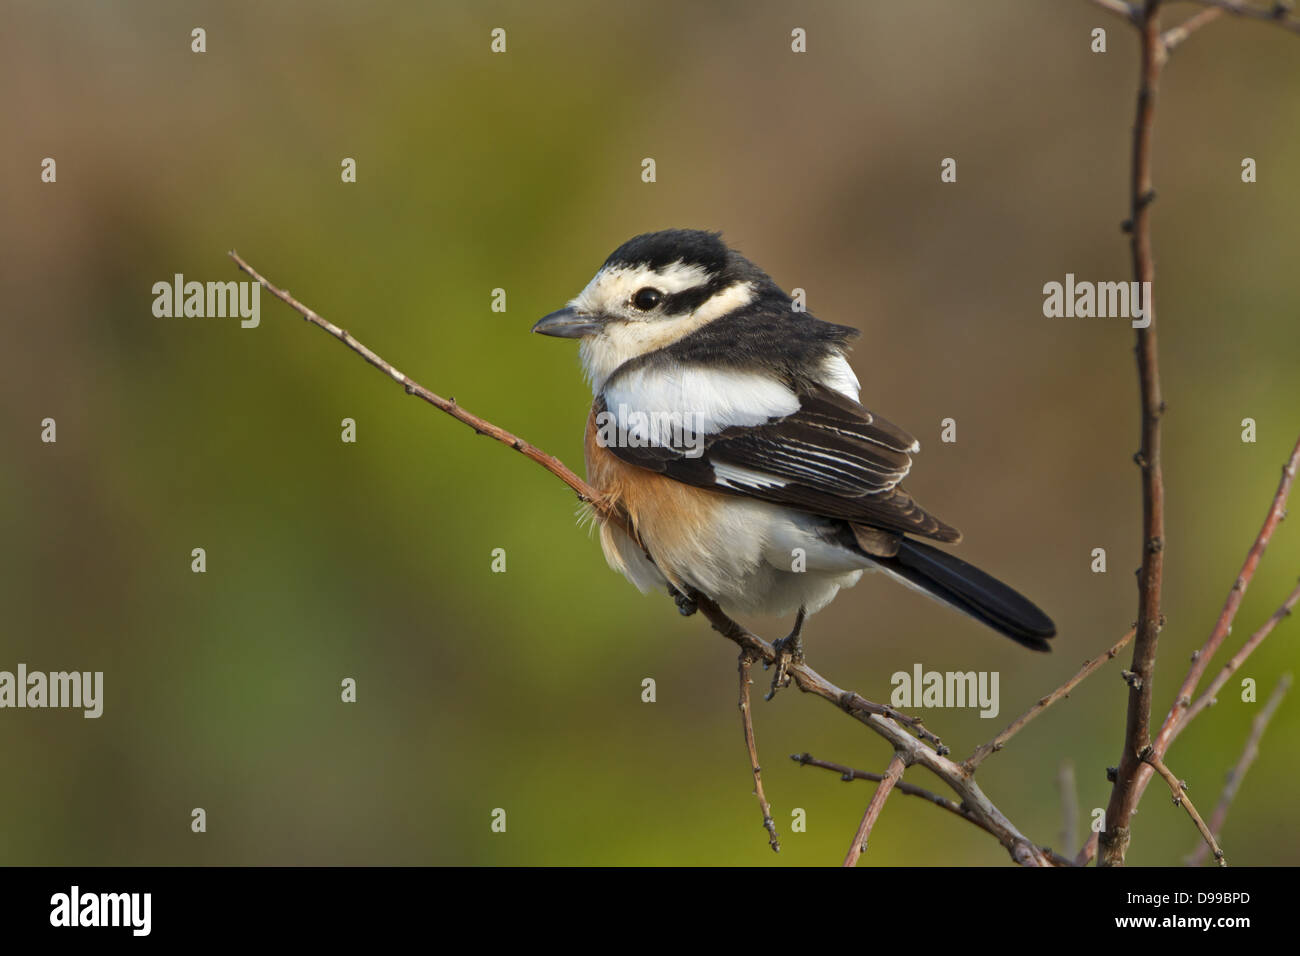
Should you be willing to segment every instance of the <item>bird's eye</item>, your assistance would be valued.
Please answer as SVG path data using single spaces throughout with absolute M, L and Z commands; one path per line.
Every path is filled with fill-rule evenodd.
M 659 305 L 662 301 L 664 296 L 660 290 L 650 287 L 646 287 L 637 291 L 632 298 L 632 303 L 635 308 L 641 311 L 650 311 Z

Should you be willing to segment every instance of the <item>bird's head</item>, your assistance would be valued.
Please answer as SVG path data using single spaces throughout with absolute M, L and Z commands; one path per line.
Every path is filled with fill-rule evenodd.
M 789 299 L 763 271 L 723 243 L 718 233 L 695 230 L 668 230 L 636 236 L 614 251 L 583 290 L 564 308 L 545 316 L 532 327 L 536 333 L 581 340 L 582 362 L 595 389 L 623 362 L 669 345 L 724 315 L 736 313 L 766 298 Z

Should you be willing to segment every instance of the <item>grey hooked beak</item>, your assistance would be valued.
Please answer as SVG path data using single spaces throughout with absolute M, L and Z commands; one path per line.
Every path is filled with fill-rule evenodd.
M 558 337 L 579 338 L 599 332 L 603 324 L 598 316 L 580 313 L 571 307 L 567 307 L 544 316 L 533 327 L 531 332 Z

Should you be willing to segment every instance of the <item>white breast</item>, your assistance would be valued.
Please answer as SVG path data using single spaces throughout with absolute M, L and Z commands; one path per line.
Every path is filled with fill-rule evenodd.
M 671 369 L 637 369 L 617 375 L 603 391 L 607 409 L 617 417 L 621 428 L 634 429 L 636 424 L 627 419 L 630 413 L 665 414 L 676 420 L 697 425 L 702 434 L 712 434 L 732 426 L 754 426 L 798 411 L 800 403 L 793 391 L 781 382 L 762 374 L 729 369 L 711 369 L 691 365 Z

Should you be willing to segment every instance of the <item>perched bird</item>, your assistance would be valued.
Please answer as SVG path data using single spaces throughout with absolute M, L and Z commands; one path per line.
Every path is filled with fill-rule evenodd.
M 764 271 L 724 244 L 717 232 L 669 230 L 636 236 L 614 251 L 576 299 L 534 324 L 533 332 L 580 340 L 580 357 L 594 394 L 585 443 L 587 480 L 625 515 L 636 542 L 615 522 L 602 522 L 599 537 L 608 563 L 643 591 L 666 585 L 683 613 L 692 613 L 701 592 L 727 611 L 796 615 L 793 631 L 778 646 L 784 662 L 802 657 L 802 622 L 868 571 L 879 570 L 1034 650 L 1048 651 L 1055 625 L 1038 607 L 1006 584 L 918 538 L 955 544 L 961 533 L 924 510 L 901 486 L 920 447 L 914 437 L 860 405 L 860 384 L 845 356 L 857 329 L 818 320 L 799 309 Z

